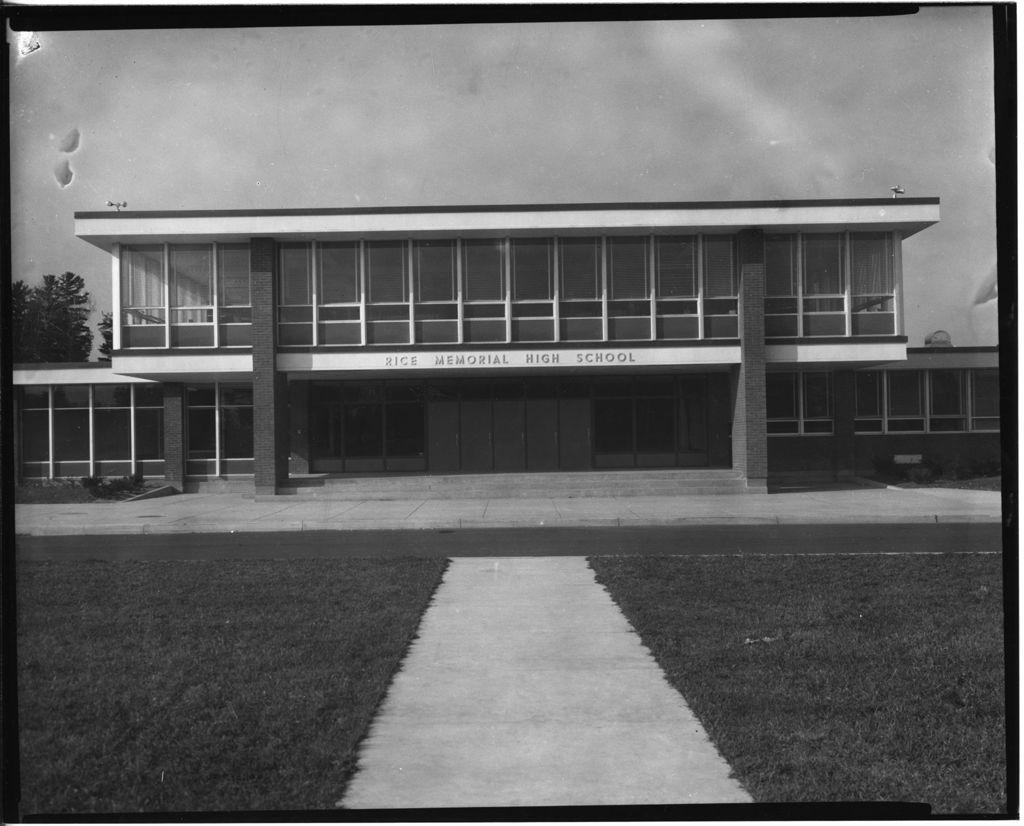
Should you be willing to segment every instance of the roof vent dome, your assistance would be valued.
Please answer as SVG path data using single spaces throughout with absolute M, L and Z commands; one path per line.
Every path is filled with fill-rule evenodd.
M 925 347 L 952 347 L 951 337 L 949 333 L 943 330 L 938 330 L 925 337 Z

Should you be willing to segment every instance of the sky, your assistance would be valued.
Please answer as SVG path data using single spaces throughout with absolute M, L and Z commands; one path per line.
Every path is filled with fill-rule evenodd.
M 10 30 L 12 254 L 13 278 L 36 284 L 44 274 L 70 270 L 83 276 L 99 310 L 110 307 L 110 256 L 74 237 L 73 212 L 106 210 L 108 201 L 127 201 L 128 210 L 153 210 L 890 197 L 889 186 L 902 185 L 907 197 L 940 197 L 942 222 L 904 241 L 905 328 L 913 347 L 936 329 L 947 330 L 956 346 L 997 344 L 992 17 L 988 7 L 941 6 L 898 17 L 691 20 L 176 30 L 38 32 L 36 50 L 22 56 Z

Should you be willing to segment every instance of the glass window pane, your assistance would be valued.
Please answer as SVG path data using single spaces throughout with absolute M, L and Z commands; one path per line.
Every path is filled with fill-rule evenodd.
M 221 405 L 238 406 L 252 406 L 253 402 L 253 391 L 251 385 L 230 385 L 226 384 L 220 386 L 221 400 Z
M 705 236 L 703 246 L 704 294 L 708 297 L 731 297 L 737 295 L 737 283 L 734 258 L 734 245 L 732 236 L 725 237 Z
M 596 398 L 594 402 L 594 432 L 595 450 L 599 453 L 631 453 L 633 449 L 633 401 L 629 398 Z
M 121 279 L 122 307 L 127 308 L 142 308 L 159 309 L 164 307 L 163 249 L 161 245 L 130 247 L 121 251 Z
M 608 242 L 609 252 L 609 299 L 636 299 L 649 297 L 648 274 L 648 247 L 647 238 L 610 238 Z
M 797 419 L 797 402 L 796 373 L 767 373 L 766 378 L 766 401 L 767 419 Z
M 424 422 L 424 408 L 422 404 L 412 403 L 388 405 L 386 409 L 386 452 L 388 457 L 399 457 L 420 456 L 424 454 L 425 435 Z
M 842 275 L 842 250 L 841 235 L 834 234 L 809 234 L 803 236 L 803 275 L 805 295 L 817 295 L 838 294 L 844 291 Z
M 142 408 L 135 411 L 135 451 L 137 460 L 164 459 L 163 444 L 163 410 L 155 408 Z
M 320 279 L 319 300 L 321 304 L 342 303 L 354 303 L 359 301 L 358 243 L 323 243 L 318 246 Z
M 54 461 L 64 461 L 89 460 L 89 415 L 88 410 L 55 410 L 53 415 Z
M 136 407 L 163 407 L 163 389 L 161 384 L 136 384 L 134 387 L 135 403 Z
M 39 386 L 29 387 L 27 386 L 22 388 L 22 403 L 23 409 L 48 409 L 49 405 L 49 388 L 45 386 Z
M 403 303 L 408 301 L 408 287 L 406 277 L 406 246 L 404 242 L 373 242 L 366 245 L 368 292 L 368 301 L 375 303 Z
M 49 461 L 49 415 L 47 410 L 27 410 L 22 412 L 21 419 L 21 445 L 23 461 Z
M 198 459 L 215 458 L 216 447 L 215 418 L 215 410 L 211 408 L 188 409 L 187 426 L 188 431 L 187 438 L 188 459 Z
M 882 372 L 867 372 L 865 373 L 857 373 L 855 377 L 856 407 L 856 417 L 881 417 L 881 382 Z
M 475 239 L 462 241 L 463 255 L 463 297 L 465 301 L 503 301 L 505 297 L 504 270 L 504 242 L 500 239 Z
M 414 256 L 416 295 L 416 300 L 425 302 L 436 301 L 452 301 L 456 300 L 455 271 L 455 241 L 439 240 L 441 241 L 420 241 L 414 243 Z
M 193 386 L 187 388 L 187 404 L 189 407 L 200 406 L 214 406 L 216 401 L 215 392 L 215 387 L 212 385 L 203 385 L 201 386 Z
M 57 385 L 53 387 L 53 404 L 55 408 L 76 408 L 89 406 L 89 385 Z
M 765 241 L 765 288 L 767 296 L 797 296 L 796 237 L 791 235 L 782 236 L 766 236 Z
M 999 401 L 1000 395 L 998 370 L 977 370 L 972 373 L 973 397 L 973 415 L 983 417 L 996 417 L 1000 416 Z
M 888 389 L 888 417 L 918 417 L 922 415 L 921 391 L 921 371 L 888 371 L 887 375 Z
M 562 300 L 591 300 L 599 298 L 601 294 L 600 281 L 600 261 L 601 247 L 599 238 L 567 238 L 559 240 L 560 286 L 560 296 Z
M 220 244 L 218 248 L 218 264 L 219 302 L 221 306 L 249 306 L 251 302 L 250 287 L 250 270 L 249 247 L 244 244 Z
M 940 416 L 947 415 L 961 415 L 963 411 L 962 372 L 955 370 L 931 370 L 930 377 L 931 411 L 932 415 Z
M 221 439 L 223 458 L 252 458 L 254 453 L 253 446 L 253 411 L 251 407 L 226 407 L 221 409 Z
M 675 404 L 673 398 L 637 398 L 636 405 L 637 452 L 675 452 Z
M 130 407 L 131 401 L 131 391 L 129 385 L 95 385 L 93 388 L 93 402 L 95 407 Z
M 804 377 L 803 412 L 804 418 L 831 418 L 831 410 L 830 373 L 805 373 Z
M 131 460 L 131 414 L 129 409 L 113 409 L 107 408 L 94 410 L 94 441 L 95 459 L 100 460 Z
M 181 307 L 208 306 L 212 304 L 212 247 L 205 245 L 171 245 L 169 252 L 169 261 L 171 280 L 171 307 Z
M 344 406 L 344 432 L 345 456 L 352 458 L 382 457 L 383 453 L 382 414 L 382 404 L 357 404 Z
M 552 242 L 547 239 L 514 239 L 512 243 L 512 270 L 513 300 L 550 300 L 553 294 L 552 283 Z
M 886 233 L 855 233 L 850 236 L 851 278 L 851 287 L 854 295 L 890 295 L 893 291 L 893 251 L 891 237 Z
M 658 298 L 681 297 L 692 297 L 697 296 L 696 265 L 697 242 L 695 237 L 658 237 L 656 241 L 656 292 Z
M 307 305 L 311 303 L 311 275 L 310 244 L 282 244 L 280 250 L 281 269 L 280 276 L 280 301 L 282 305 Z

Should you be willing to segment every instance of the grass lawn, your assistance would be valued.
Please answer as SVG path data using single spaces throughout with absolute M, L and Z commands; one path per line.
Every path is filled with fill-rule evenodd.
M 244 810 L 333 809 L 354 766 L 356 750 L 447 564 L 445 559 L 407 559 L 168 562 L 18 562 L 19 721 L 21 734 L 22 814 Z
M 993 813 L 1006 810 L 1006 756 L 1001 556 L 952 554 L 917 556 L 747 557 L 592 557 L 590 564 L 702 723 L 743 784 L 758 802 L 833 801 L 897 801 L 929 803 L 939 813 Z

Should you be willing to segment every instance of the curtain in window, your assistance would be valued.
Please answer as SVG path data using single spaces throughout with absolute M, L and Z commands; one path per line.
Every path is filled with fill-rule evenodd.
M 703 254 L 704 272 L 704 285 L 705 297 L 733 297 L 737 295 L 737 287 L 734 262 L 733 241 L 731 237 L 705 237 L 704 242 Z
M 550 300 L 552 296 L 552 248 L 551 241 L 547 239 L 523 239 L 512 241 L 513 300 Z
M 208 246 L 172 246 L 170 250 L 171 296 L 171 307 L 196 307 L 212 305 L 212 249 Z
M 415 243 L 414 248 L 415 281 L 416 289 L 416 300 L 422 302 L 431 302 L 454 301 L 456 297 L 455 276 L 455 243 L 451 241 L 424 241 Z
M 574 238 L 559 240 L 560 274 L 561 281 L 560 294 L 562 300 L 570 300 L 574 299 L 589 300 L 600 298 L 600 238 Z
M 852 291 L 854 295 L 865 296 L 891 295 L 893 291 L 893 251 L 890 237 L 883 233 L 865 233 L 851 235 L 851 263 Z
M 844 292 L 842 273 L 842 251 L 841 236 L 837 234 L 816 234 L 803 236 L 804 295 L 810 296 L 819 295 L 836 295 Z
M 285 306 L 302 306 L 311 304 L 311 264 L 310 246 L 306 244 L 281 245 L 280 303 Z
M 692 237 L 659 237 L 656 241 L 656 294 L 658 298 L 693 297 L 697 296 L 696 267 L 696 258 L 697 246 L 696 239 Z
M 401 242 L 379 242 L 366 244 L 368 289 L 368 298 L 371 303 L 403 303 L 408 301 L 408 291 L 406 277 L 405 244 Z
M 250 270 L 249 249 L 247 245 L 219 245 L 218 250 L 218 267 L 219 299 L 221 306 L 249 306 L 251 302 L 250 293 Z
M 122 252 L 121 261 L 122 283 L 122 307 L 127 308 L 148 308 L 151 315 L 158 315 L 161 322 L 164 299 L 163 253 L 162 246 L 153 246 L 129 248 Z
M 505 297 L 504 272 L 504 242 L 500 239 L 463 240 L 463 298 L 467 301 L 503 301 Z
M 791 297 L 797 295 L 796 236 L 770 236 L 765 238 L 765 287 L 767 296 Z
M 609 243 L 609 298 L 614 300 L 623 299 L 641 299 L 649 297 L 648 276 L 648 246 L 646 238 L 610 238 Z

